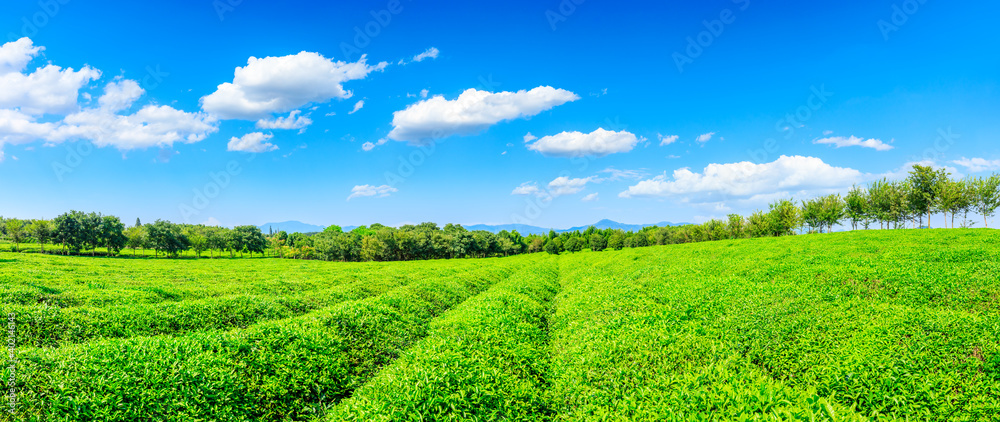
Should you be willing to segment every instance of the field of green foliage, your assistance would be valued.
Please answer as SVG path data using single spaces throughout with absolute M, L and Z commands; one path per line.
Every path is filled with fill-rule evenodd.
M 214 260 L 119 259 L 0 253 L 0 294 L 5 315 L 15 314 L 16 372 L 14 414 L 4 408 L 0 421 L 156 420 L 171 421 L 613 421 L 763 420 L 832 421 L 891 420 L 972 421 L 1000 420 L 1000 234 L 990 230 L 871 231 L 737 240 L 560 255 L 534 254 L 500 258 L 377 263 L 341 263 L 274 259 Z M 12 365 L 4 352 L 0 368 Z

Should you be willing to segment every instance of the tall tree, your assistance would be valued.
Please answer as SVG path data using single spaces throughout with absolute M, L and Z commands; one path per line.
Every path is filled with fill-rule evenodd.
M 939 193 L 940 180 L 949 178 L 946 170 L 934 170 L 931 166 L 914 165 L 907 180 L 911 188 L 909 198 L 909 204 L 917 213 L 927 216 L 927 228 L 931 227 L 930 221 L 932 212 L 934 211 L 940 198 Z
M 993 216 L 1000 205 L 1000 176 L 994 175 L 990 177 L 982 177 L 974 179 L 973 183 L 974 187 L 974 194 L 973 207 L 984 219 L 984 224 L 988 229 L 988 219 Z
M 851 220 L 852 225 L 852 229 L 857 230 L 860 222 L 868 229 L 869 213 L 869 202 L 866 191 L 858 186 L 854 186 L 845 198 L 846 210 L 847 217 Z
M 39 244 L 43 254 L 45 251 L 45 244 L 51 236 L 54 229 L 54 227 L 52 223 L 46 220 L 34 220 L 28 227 L 28 231 L 35 239 Z
M 18 219 L 9 219 L 5 221 L 5 228 L 8 236 L 15 245 L 15 252 L 19 252 L 19 244 L 24 240 L 25 230 L 25 222 Z

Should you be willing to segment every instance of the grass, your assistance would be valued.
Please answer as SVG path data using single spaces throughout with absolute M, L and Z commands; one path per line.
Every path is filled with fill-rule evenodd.
M 0 253 L 0 290 L 5 312 L 18 312 L 18 414 L 0 416 L 0 420 L 324 420 L 430 421 L 893 420 L 976 421 L 1000 419 L 1000 235 L 990 229 L 857 232 L 730 241 L 548 256 L 540 254 L 499 259 L 380 263 L 305 262 L 276 259 L 232 260 L 131 260 Z

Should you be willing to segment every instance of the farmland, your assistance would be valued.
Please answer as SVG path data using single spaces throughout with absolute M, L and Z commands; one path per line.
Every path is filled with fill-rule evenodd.
M 1000 411 L 1000 236 L 994 230 L 889 230 L 731 240 L 597 252 L 521 255 L 507 258 L 353 263 L 284 260 L 274 258 L 177 260 L 96 258 L 0 253 L 0 290 L 5 314 L 17 314 L 17 406 L 7 420 L 427 421 L 432 420 L 610 421 L 630 420 L 995 420 Z

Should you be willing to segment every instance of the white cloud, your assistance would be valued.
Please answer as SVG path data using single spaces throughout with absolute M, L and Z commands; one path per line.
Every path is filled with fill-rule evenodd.
M 427 98 L 427 97 L 429 94 L 429 90 L 425 89 L 422 89 L 419 94 L 421 98 Z
M 637 143 L 646 140 L 626 131 L 615 132 L 599 128 L 593 132 L 586 134 L 579 132 L 564 132 L 554 135 L 542 137 L 535 142 L 528 145 L 528 148 L 547 156 L 570 157 L 578 157 L 590 155 L 595 156 L 603 156 L 614 153 L 621 153 L 631 151 Z
M 412 62 L 420 62 L 428 58 L 436 59 L 439 55 L 439 51 L 436 47 L 432 47 L 427 50 L 413 57 Z
M 538 139 L 538 138 L 529 132 L 523 137 L 524 142 L 527 143 L 535 140 Z
M 369 142 L 365 142 L 362 146 L 363 151 L 367 152 L 372 150 L 373 149 L 378 146 L 380 146 L 388 142 L 388 138 L 382 138 L 375 142 L 376 143 Z
M 832 130 L 831 130 L 827 130 L 823 131 L 823 133 L 824 136 L 828 136 L 834 133 L 833 132 Z
M 594 182 L 596 178 L 592 176 L 585 178 L 570 178 L 566 176 L 562 176 L 555 179 L 548 184 L 548 189 L 551 196 L 555 197 L 574 194 L 580 192 L 585 188 L 587 183 Z
M 278 117 L 274 119 L 262 119 L 257 121 L 255 125 L 258 129 L 283 129 L 287 130 L 298 129 L 303 129 L 312 124 L 313 122 L 311 119 L 305 116 L 300 116 L 301 110 L 294 110 L 286 117 Z
M 592 193 L 585 196 L 580 200 L 584 202 L 589 202 L 598 201 L 599 199 L 599 194 L 597 193 Z
M 341 86 L 347 81 L 365 79 L 371 72 L 383 70 L 388 63 L 382 62 L 373 66 L 368 66 L 364 55 L 356 62 L 350 63 L 328 59 L 317 53 L 303 51 L 295 55 L 262 58 L 250 57 L 246 66 L 235 69 L 233 82 L 220 84 L 215 92 L 201 99 L 203 110 L 225 119 L 255 120 L 267 117 L 274 113 L 285 113 L 312 103 L 323 103 L 333 99 L 349 99 L 353 94 Z
M 362 100 L 357 102 L 354 106 L 352 111 L 348 112 L 349 115 L 355 113 L 361 109 L 362 109 L 364 105 L 364 101 Z
M 529 91 L 505 92 L 493 93 L 470 88 L 453 100 L 447 100 L 442 96 L 437 96 L 415 103 L 402 110 L 394 112 L 392 124 L 393 128 L 389 135 L 390 140 L 407 141 L 417 144 L 424 144 L 433 140 L 455 135 L 471 135 L 485 130 L 492 125 L 504 121 L 533 116 L 559 105 L 579 99 L 573 92 L 542 85 Z
M 232 137 L 227 146 L 227 151 L 237 151 L 255 153 L 259 153 L 273 151 L 278 149 L 278 147 L 268 142 L 273 136 L 272 134 L 266 134 L 259 132 L 253 132 L 245 135 L 240 138 Z
M 642 171 L 638 170 L 620 170 L 610 167 L 600 171 L 600 173 L 609 173 L 610 175 L 606 180 L 613 181 L 628 179 L 637 180 L 642 178 L 646 173 Z
M 971 158 L 971 159 L 963 157 L 959 160 L 952 161 L 952 163 L 966 168 L 969 172 L 974 173 L 989 171 L 995 171 L 1000 170 L 1000 160 L 988 160 L 981 158 Z
M 696 139 L 697 142 L 703 143 L 707 142 L 712 139 L 712 138 L 715 134 L 715 132 L 710 132 L 698 136 Z
M 661 134 L 657 134 L 658 137 L 660 141 L 660 146 L 663 146 L 671 144 L 675 142 L 679 139 L 679 135 L 672 135 L 666 136 Z
M 349 195 L 347 199 L 348 201 L 354 198 L 365 197 L 388 197 L 390 194 L 398 191 L 397 189 L 388 185 L 374 186 L 365 184 L 367 185 L 358 185 L 352 188 L 351 195 Z
M 856 146 L 874 149 L 878 151 L 887 151 L 892 149 L 895 147 L 884 143 L 880 140 L 875 138 L 865 140 L 858 137 L 852 136 L 850 137 L 831 137 L 819 139 L 813 142 L 816 144 L 827 144 L 834 145 L 838 148 Z
M 206 221 L 201 223 L 203 225 L 208 226 L 221 227 L 222 225 L 220 221 L 214 217 L 209 217 Z
M 512 195 L 540 195 L 542 192 L 540 188 L 535 183 L 531 182 L 526 182 L 515 188 L 512 192 Z
M 139 98 L 144 94 L 144 91 L 135 80 L 122 80 L 120 79 L 108 84 L 105 88 L 105 94 L 100 97 L 98 101 L 100 108 L 110 112 L 117 112 L 128 108 Z
M 0 49 L 0 71 L 7 73 L 0 74 L 0 145 L 41 141 L 51 144 L 72 140 L 89 140 L 97 147 L 112 146 L 124 150 L 157 146 L 167 148 L 176 142 L 191 143 L 203 140 L 210 134 L 217 131 L 217 119 L 204 113 L 189 113 L 166 106 L 147 105 L 132 114 L 118 114 L 128 109 L 145 93 L 135 80 L 116 78 L 107 84 L 95 107 L 80 108 L 78 90 L 91 80 L 99 78 L 101 72 L 87 67 L 78 72 L 65 70 L 50 64 L 27 75 L 21 73 L 33 57 L 41 51 L 43 47 L 35 47 L 29 39 L 24 38 L 16 42 L 4 44 Z
M 204 113 L 189 113 L 166 106 L 147 105 L 132 115 L 117 115 L 101 109 L 88 109 L 65 117 L 63 124 L 50 135 L 50 140 L 59 141 L 70 139 L 86 139 L 92 141 L 98 147 L 111 146 L 124 150 L 147 148 L 152 146 L 169 147 L 175 142 L 192 143 L 204 140 L 208 135 L 217 131 L 216 119 Z
M 698 196 L 719 195 L 732 196 L 744 198 L 781 191 L 804 191 L 816 189 L 847 187 L 862 180 L 864 175 L 856 169 L 834 167 L 815 157 L 791 156 L 782 156 L 773 162 L 761 164 L 746 162 L 724 164 L 710 164 L 700 173 L 695 173 L 686 168 L 675 170 L 671 179 L 664 174 L 651 179 L 641 181 L 619 195 L 624 198 L 639 197 L 661 197 L 675 195 L 695 195 L 694 202 L 698 202 Z
M 45 47 L 36 47 L 30 39 L 22 38 L 17 41 L 7 43 L 0 46 L 0 108 L 17 109 L 22 113 L 33 115 L 73 113 L 78 110 L 79 90 L 91 81 L 99 79 L 102 73 L 86 65 L 78 71 L 49 64 L 30 73 L 23 73 L 30 61 L 42 51 Z

